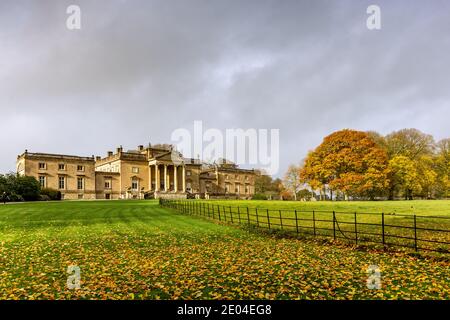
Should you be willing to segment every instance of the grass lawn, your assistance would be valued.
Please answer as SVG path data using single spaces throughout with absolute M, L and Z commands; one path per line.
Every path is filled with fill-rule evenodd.
M 178 214 L 172 210 L 159 207 L 157 201 L 95 201 L 91 202 L 61 202 L 0 205 L 0 299 L 7 299 L 200 299 L 416 299 L 450 299 L 450 261 L 431 259 L 399 253 L 364 250 L 313 240 L 280 239 L 262 234 L 250 233 L 240 228 L 219 224 L 200 218 Z M 368 265 L 377 264 L 381 270 L 381 290 L 368 289 L 366 285 Z M 66 289 L 68 265 L 78 265 L 81 270 L 81 290 Z M 268 202 L 250 202 L 256 205 L 267 205 Z
M 359 242 L 382 243 L 382 222 L 384 218 L 385 243 L 397 246 L 406 245 L 412 248 L 416 245 L 414 239 L 417 238 L 417 247 L 426 249 L 450 250 L 450 200 L 429 201 L 425 200 L 407 201 L 333 201 L 317 202 L 234 200 L 210 200 L 199 202 L 203 203 L 201 211 L 212 212 L 217 219 L 221 210 L 221 220 L 245 223 L 249 222 L 264 228 L 281 229 L 285 231 L 296 232 L 298 227 L 300 233 L 322 235 L 333 237 L 335 228 L 337 237 L 345 240 L 354 242 L 357 236 Z M 336 219 L 336 225 L 333 224 L 333 215 Z M 446 242 L 442 243 L 431 242 L 427 240 Z M 358 224 L 355 229 L 355 220 Z
M 254 208 L 284 209 L 288 210 L 297 209 L 300 211 L 309 211 L 313 210 L 320 211 L 352 212 L 365 213 L 384 213 L 389 214 L 393 213 L 410 215 L 414 214 L 428 216 L 443 216 L 450 217 L 450 200 L 423 200 L 401 201 L 311 201 L 307 202 L 297 201 L 277 201 L 255 200 L 207 200 L 211 203 L 235 206 L 248 206 Z

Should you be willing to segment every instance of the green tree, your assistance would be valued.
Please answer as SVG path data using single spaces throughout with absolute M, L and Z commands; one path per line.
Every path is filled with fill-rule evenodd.
M 429 156 L 433 154 L 434 146 L 434 140 L 432 136 L 424 133 L 416 129 L 401 129 L 403 130 L 396 131 L 390 134 L 385 137 L 386 148 L 389 158 L 392 159 L 396 156 L 404 156 L 412 160 L 416 160 L 423 156 Z
M 413 200 L 413 194 L 421 191 L 421 186 L 418 180 L 418 172 L 416 167 L 416 163 L 412 160 L 405 156 L 400 155 L 396 156 L 389 161 L 389 165 L 390 179 L 394 188 L 402 190 L 405 198 L 405 200 Z
M 450 183 L 450 139 L 449 138 L 441 140 L 437 144 L 437 153 L 435 161 L 435 170 L 437 174 L 436 181 L 437 179 L 437 192 L 438 196 L 447 198 L 449 197 Z

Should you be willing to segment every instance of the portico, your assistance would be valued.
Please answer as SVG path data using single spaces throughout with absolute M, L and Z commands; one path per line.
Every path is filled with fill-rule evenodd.
M 185 182 L 186 170 L 184 163 L 176 164 L 172 162 L 164 161 L 154 160 L 149 162 L 149 191 L 154 192 L 158 194 L 168 193 L 177 194 L 186 194 L 186 186 Z

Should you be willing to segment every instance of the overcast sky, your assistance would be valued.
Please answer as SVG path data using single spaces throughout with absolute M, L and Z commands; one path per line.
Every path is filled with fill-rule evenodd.
M 16 156 L 24 151 L 73 154 L 86 156 L 102 155 L 120 145 L 129 150 L 140 144 L 170 142 L 171 133 L 178 128 L 192 129 L 194 120 L 202 120 L 205 127 L 224 129 L 229 128 L 280 129 L 281 176 L 289 163 L 297 163 L 330 132 L 345 128 L 378 131 L 383 134 L 403 128 L 413 127 L 432 135 L 438 140 L 450 136 L 450 1 L 333 1 L 241 0 L 81 1 L 41 1 L 0 0 L 0 172 L 15 170 Z M 382 30 L 367 30 L 367 6 L 374 3 L 381 7 Z M 81 30 L 68 30 L 66 8 L 71 4 L 79 5 L 82 11 Z

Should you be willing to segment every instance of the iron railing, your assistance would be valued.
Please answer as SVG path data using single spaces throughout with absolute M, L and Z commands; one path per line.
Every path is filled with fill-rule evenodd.
M 436 216 L 424 216 L 413 214 L 373 213 L 347 212 L 289 209 L 274 209 L 244 206 L 228 206 L 207 201 L 191 200 L 176 200 L 160 199 L 160 206 L 171 208 L 185 214 L 196 215 L 233 224 L 246 224 L 270 230 L 280 230 L 287 233 L 301 234 L 326 237 L 348 241 L 358 244 L 366 243 L 377 244 L 387 247 L 391 246 L 409 248 L 415 251 L 430 251 L 450 254 L 450 217 Z

